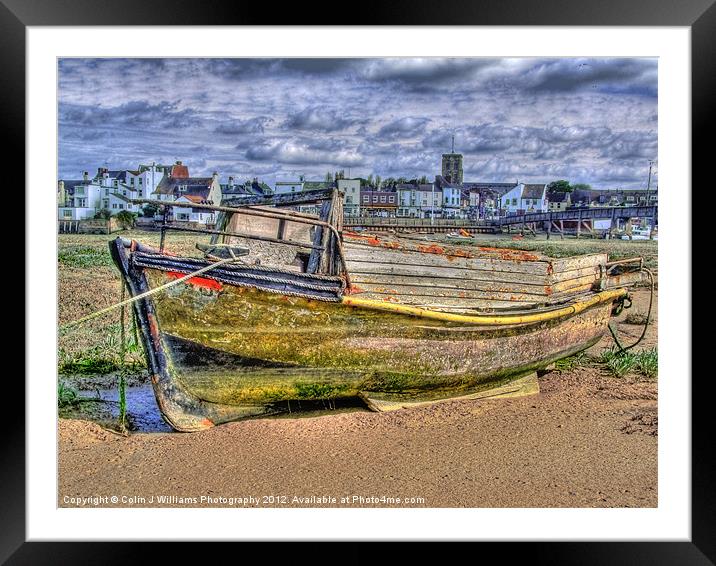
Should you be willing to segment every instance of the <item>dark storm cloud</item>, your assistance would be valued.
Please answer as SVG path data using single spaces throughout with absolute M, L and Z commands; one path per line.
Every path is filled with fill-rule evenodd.
M 656 82 L 657 64 L 655 60 L 615 59 L 560 59 L 541 63 L 533 67 L 521 77 L 525 90 L 537 92 L 572 92 L 585 89 L 605 92 L 656 96 Z
M 346 59 L 324 58 L 318 57 L 316 58 L 288 58 L 279 60 L 281 67 L 290 71 L 295 71 L 309 75 L 316 75 L 331 74 L 346 71 L 351 71 L 357 68 L 360 64 L 360 60 L 352 59 Z
M 363 122 L 363 120 L 347 118 L 335 110 L 331 110 L 320 106 L 311 106 L 289 116 L 287 120 L 283 123 L 283 129 L 288 130 L 305 130 L 329 132 L 341 131 Z
M 141 100 L 135 100 L 118 106 L 108 107 L 85 105 L 60 105 L 60 124 L 65 123 L 77 126 L 133 126 L 139 129 L 145 128 L 149 125 L 160 125 L 164 128 L 182 128 L 200 124 L 202 122 L 195 111 L 189 109 L 179 110 L 176 104 L 167 102 L 160 102 L 156 104 Z
M 470 58 L 388 58 L 386 59 L 372 60 L 365 64 L 362 75 L 368 80 L 377 82 L 390 81 L 396 81 L 409 84 L 439 83 L 451 80 L 464 80 L 477 70 L 493 65 L 496 60 L 492 59 Z
M 264 116 L 243 120 L 230 120 L 219 124 L 213 131 L 220 134 L 234 135 L 256 133 L 264 133 L 264 126 L 272 121 L 272 119 Z

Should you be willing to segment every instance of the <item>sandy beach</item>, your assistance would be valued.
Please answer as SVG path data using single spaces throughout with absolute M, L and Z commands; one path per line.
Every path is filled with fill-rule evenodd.
M 322 416 L 257 419 L 227 424 L 199 433 L 133 433 L 123 437 L 88 420 L 59 419 L 59 507 L 94 506 L 83 498 L 99 497 L 101 507 L 652 507 L 657 507 L 657 380 L 634 376 L 614 377 L 597 365 L 588 364 L 540 376 L 540 394 L 520 398 L 447 402 L 388 413 L 326 411 Z M 620 315 L 618 327 L 624 344 L 632 343 L 643 327 L 623 323 L 627 312 Z M 656 303 L 645 341 L 637 348 L 647 348 L 657 345 Z M 646 288 L 636 290 L 633 311 L 645 312 L 649 294 Z M 608 335 L 588 352 L 593 357 L 613 343 Z M 161 500 L 161 496 L 175 496 L 174 500 Z

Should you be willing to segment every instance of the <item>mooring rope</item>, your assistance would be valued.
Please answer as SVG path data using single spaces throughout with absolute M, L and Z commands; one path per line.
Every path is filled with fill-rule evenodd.
M 653 273 L 648 268 L 643 268 L 643 271 L 646 272 L 650 280 L 650 296 L 649 305 L 643 330 L 641 336 L 632 344 L 625 347 L 621 344 L 613 327 L 611 322 L 608 323 L 608 327 L 618 349 L 618 354 L 623 354 L 637 345 L 642 341 L 646 334 L 650 320 L 654 295 L 655 282 Z
M 216 262 L 192 272 L 182 277 L 150 290 L 94 312 L 77 320 L 61 325 L 58 330 L 63 331 L 95 318 L 113 310 L 127 305 L 144 298 L 151 296 L 194 277 L 228 263 L 234 262 L 240 259 L 232 254 L 233 257 L 222 259 Z

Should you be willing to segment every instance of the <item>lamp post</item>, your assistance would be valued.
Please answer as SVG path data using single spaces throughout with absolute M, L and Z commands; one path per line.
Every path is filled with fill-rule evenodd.
M 432 184 L 431 185 L 431 227 L 434 223 L 434 202 L 435 204 L 434 195 L 434 187 L 435 187 L 434 183 Z

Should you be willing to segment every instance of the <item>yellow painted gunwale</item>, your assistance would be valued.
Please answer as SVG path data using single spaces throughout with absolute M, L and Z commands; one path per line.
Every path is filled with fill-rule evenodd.
M 348 306 L 414 316 L 434 320 L 486 326 L 493 326 L 525 324 L 547 321 L 577 314 L 593 306 L 615 300 L 627 294 L 626 289 L 615 289 L 600 292 L 589 298 L 559 309 L 522 315 L 468 315 L 442 312 L 423 308 L 349 296 L 341 297 L 341 303 Z

